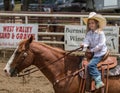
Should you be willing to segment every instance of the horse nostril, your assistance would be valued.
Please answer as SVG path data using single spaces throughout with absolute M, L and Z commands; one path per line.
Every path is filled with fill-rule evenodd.
M 7 70 L 5 68 L 4 72 L 7 73 Z

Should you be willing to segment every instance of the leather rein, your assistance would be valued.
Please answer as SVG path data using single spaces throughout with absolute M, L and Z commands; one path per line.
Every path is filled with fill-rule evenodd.
M 63 56 L 54 61 L 47 65 L 46 66 L 42 66 L 41 68 L 37 69 L 36 70 L 33 70 L 33 69 L 35 69 L 36 67 L 31 68 L 24 71 L 23 74 L 19 74 L 17 75 L 18 77 L 23 77 L 32 73 L 36 72 L 37 71 L 41 70 L 47 67 L 45 67 L 53 64 L 64 58 L 72 53 L 79 50 L 81 51 L 84 49 L 80 47 L 79 48 L 70 51 Z M 33 70 L 32 72 L 31 70 Z M 56 82 L 58 82 L 57 80 Z M 30 72 L 31 71 L 31 72 Z

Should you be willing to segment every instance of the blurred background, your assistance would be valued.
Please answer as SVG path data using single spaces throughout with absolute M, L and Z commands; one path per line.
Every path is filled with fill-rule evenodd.
M 92 11 L 103 12 L 107 13 L 105 12 L 114 13 L 112 12 L 118 13 L 120 9 L 120 5 L 119 2 L 118 4 L 119 0 L 0 0 L 0 10 L 3 11 L 29 11 L 46 12 L 88 12 Z M 109 3 L 110 2 L 112 3 Z

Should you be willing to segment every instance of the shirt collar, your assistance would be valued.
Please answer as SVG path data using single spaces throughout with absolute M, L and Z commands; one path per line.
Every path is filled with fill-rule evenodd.
M 99 31 L 97 30 L 93 31 L 91 30 L 90 29 L 91 33 L 97 33 Z

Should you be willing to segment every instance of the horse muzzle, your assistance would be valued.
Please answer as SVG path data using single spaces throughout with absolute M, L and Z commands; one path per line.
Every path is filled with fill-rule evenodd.
M 17 69 L 15 68 L 11 68 L 10 71 L 10 76 L 12 77 L 16 77 L 18 73 Z
M 13 77 L 17 76 L 18 72 L 17 73 L 17 69 L 13 68 L 8 71 L 7 69 L 4 69 L 4 71 L 7 77 L 8 76 Z
M 10 73 L 6 70 L 8 69 L 4 69 L 4 70 L 6 76 L 10 76 Z

